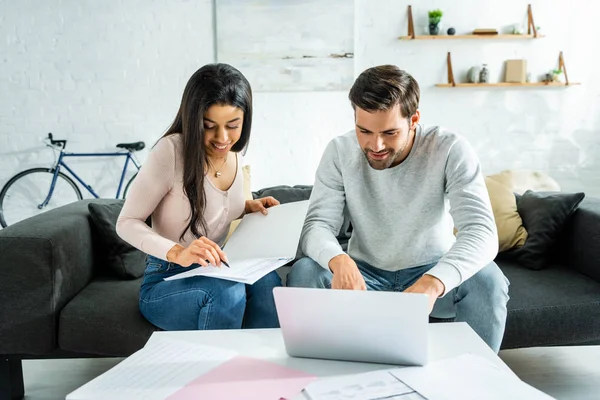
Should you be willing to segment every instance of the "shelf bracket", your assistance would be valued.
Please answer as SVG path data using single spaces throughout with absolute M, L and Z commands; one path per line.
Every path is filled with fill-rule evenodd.
M 559 70 L 563 71 L 565 76 L 565 84 L 568 85 L 569 85 L 569 81 L 568 77 L 565 63 L 564 62 L 563 53 L 562 50 L 559 54 Z
M 412 12 L 412 6 L 410 5 L 408 5 L 408 36 L 412 38 L 410 39 L 415 39 L 415 33 L 413 17 Z
M 450 85 L 451 83 L 454 88 L 456 85 L 454 78 L 451 59 L 451 54 L 449 51 L 447 54 L 447 64 L 448 82 Z
M 534 38 L 536 38 L 538 37 L 537 33 L 537 29 L 534 22 L 533 17 L 531 4 L 529 4 L 528 7 L 528 33 L 530 36 L 532 29 Z

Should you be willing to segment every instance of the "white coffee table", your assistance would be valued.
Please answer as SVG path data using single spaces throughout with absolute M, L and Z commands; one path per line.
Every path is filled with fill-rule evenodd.
M 260 329 L 257 330 L 186 331 L 155 332 L 150 338 L 148 343 L 163 337 L 234 350 L 240 355 L 266 360 L 313 374 L 320 377 L 365 372 L 383 369 L 390 369 L 389 365 L 289 357 L 286 353 L 282 335 L 280 329 Z M 437 360 L 469 353 L 483 357 L 490 361 L 501 369 L 512 372 L 507 366 L 466 323 L 437 323 L 429 325 L 429 361 Z

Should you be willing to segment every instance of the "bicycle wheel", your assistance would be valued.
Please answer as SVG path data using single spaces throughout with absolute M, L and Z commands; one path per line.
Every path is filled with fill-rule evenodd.
M 130 189 L 130 187 L 136 177 L 138 173 L 136 173 L 128 182 L 123 192 L 123 197 L 121 198 L 125 199 L 129 189 Z
M 5 227 L 48 210 L 62 206 L 82 199 L 82 193 L 72 179 L 60 172 L 57 177 L 53 193 L 46 207 L 39 208 L 47 197 L 50 189 L 55 169 L 33 168 L 19 173 L 9 180 L 0 192 L 0 224 Z

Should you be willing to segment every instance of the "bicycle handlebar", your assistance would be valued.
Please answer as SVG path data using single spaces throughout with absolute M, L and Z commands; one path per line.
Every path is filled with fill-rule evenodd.
M 67 141 L 68 140 L 54 140 L 53 137 L 52 133 L 48 133 L 48 139 L 50 140 L 50 144 L 52 145 L 56 145 L 57 146 L 62 147 L 62 149 L 65 149 Z

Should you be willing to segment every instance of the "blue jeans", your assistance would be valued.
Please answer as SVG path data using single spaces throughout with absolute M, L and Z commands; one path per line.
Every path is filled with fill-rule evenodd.
M 196 264 L 186 268 L 148 255 L 146 259 L 146 267 L 140 293 L 139 303 L 140 311 L 149 322 L 164 330 L 208 330 L 254 328 L 279 328 L 279 323 L 273 297 L 273 288 L 281 285 L 281 280 L 275 270 L 251 285 L 203 276 L 197 276 L 167 281 L 164 278 L 201 266 Z
M 472 328 L 488 345 L 493 350 L 498 353 L 503 338 L 507 313 L 506 305 L 509 299 L 508 292 L 509 282 L 497 265 L 492 262 L 470 278 L 457 287 L 448 292 L 445 296 L 436 300 L 432 315 L 437 315 L 441 312 L 451 310 L 456 322 L 467 322 Z M 436 264 L 431 264 L 392 272 L 379 269 L 362 262 L 356 261 L 357 265 L 365 281 L 368 290 L 385 291 L 397 291 L 401 292 L 408 288 Z M 294 264 L 287 278 L 287 286 L 319 288 L 331 288 L 332 273 L 322 267 L 311 258 L 302 258 Z

